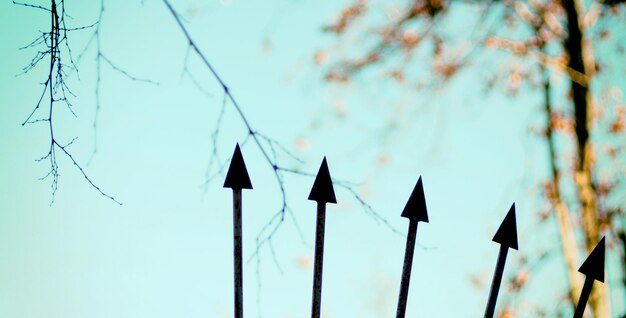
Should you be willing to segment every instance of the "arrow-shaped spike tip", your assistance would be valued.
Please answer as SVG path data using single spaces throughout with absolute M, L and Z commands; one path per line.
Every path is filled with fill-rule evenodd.
M 605 254 L 605 238 L 603 237 L 586 259 L 581 266 L 578 271 L 581 273 L 585 274 L 588 278 L 592 278 L 601 282 L 604 282 L 604 276 Z
M 252 189 L 252 186 L 244 160 L 238 142 L 233 154 L 232 158 L 226 177 L 223 187 L 225 188 L 240 189 Z
M 309 195 L 308 200 L 316 201 L 322 203 L 337 203 L 331 178 L 326 159 L 325 156 L 320 167 Z
M 497 231 L 493 238 L 493 241 L 499 243 L 504 246 L 518 250 L 518 242 L 516 225 L 515 206 L 514 202 L 511 207 Z
M 421 176 L 420 176 L 410 196 L 408 201 L 403 210 L 401 216 L 417 222 L 429 222 L 428 218 L 427 209 L 424 192 L 423 184 Z

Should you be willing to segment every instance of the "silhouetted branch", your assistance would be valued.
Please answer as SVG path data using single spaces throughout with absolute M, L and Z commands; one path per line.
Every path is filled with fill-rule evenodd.
M 36 161 L 49 161 L 50 169 L 40 180 L 51 178 L 52 204 L 58 187 L 59 178 L 58 151 L 69 160 L 89 184 L 93 188 L 103 196 L 121 205 L 121 203 L 97 186 L 74 157 L 67 149 L 76 139 L 62 145 L 55 136 L 56 129 L 54 125 L 55 106 L 62 103 L 70 113 L 76 117 L 69 98 L 74 96 L 66 82 L 67 70 L 76 70 L 68 37 L 69 32 L 86 29 L 100 24 L 96 23 L 82 27 L 68 28 L 66 24 L 65 0 L 58 1 L 52 0 L 50 9 L 36 5 L 14 2 L 16 4 L 49 12 L 51 19 L 50 30 L 43 33 L 24 48 L 40 48 L 33 59 L 23 69 L 23 73 L 27 73 L 36 67 L 46 58 L 50 59 L 49 68 L 41 93 L 33 109 L 21 125 L 47 123 L 49 134 L 49 147 L 47 153 Z M 42 117 L 35 117 L 47 106 Z M 69 65 L 63 62 L 65 58 L 69 59 Z
M 43 10 L 49 12 L 51 12 L 51 10 L 42 6 L 30 4 L 28 3 L 23 3 L 17 2 L 13 0 L 13 4 L 19 5 L 32 8 Z
M 148 79 L 139 77 L 132 74 L 112 61 L 105 53 L 101 44 L 102 28 L 105 10 L 104 0 L 100 0 L 99 4 L 99 8 L 96 28 L 83 49 L 78 58 L 79 62 L 84 57 L 88 50 L 93 45 L 95 45 L 96 55 L 95 59 L 96 67 L 95 100 L 95 108 L 92 126 L 93 128 L 93 149 L 87 164 L 90 164 L 97 153 L 98 145 L 98 123 L 101 107 L 101 93 L 100 95 L 102 80 L 102 61 L 115 71 L 132 81 L 145 83 L 155 85 L 159 85 L 158 82 Z
M 188 45 L 185 55 L 183 65 L 183 69 L 180 75 L 180 80 L 182 81 L 183 76 L 187 76 L 195 87 L 206 96 L 214 96 L 210 92 L 201 85 L 197 78 L 196 78 L 188 67 L 188 60 L 190 51 L 190 47 Z M 220 116 L 222 116 L 224 107 L 222 107 L 221 111 Z M 227 96 L 224 96 L 224 100 L 225 98 Z
M 133 75 L 132 75 L 123 69 L 114 64 L 111 60 L 101 53 L 99 53 L 99 58 L 103 59 L 110 67 L 121 74 L 125 76 L 129 79 L 135 81 L 148 83 L 156 85 L 160 84 L 159 83 L 149 79 L 140 78 Z
M 314 176 L 315 175 L 287 168 L 279 164 L 278 157 L 279 152 L 286 155 L 295 160 L 301 162 L 299 158 L 290 152 L 278 142 L 260 133 L 254 129 L 247 117 L 226 84 L 196 44 L 184 24 L 180 16 L 172 6 L 169 1 L 163 0 L 164 3 L 172 15 L 183 34 L 187 42 L 189 50 L 195 53 L 202 63 L 210 72 L 221 87 L 225 96 L 215 130 L 212 135 L 213 145 L 213 150 L 212 155 L 218 156 L 216 148 L 216 140 L 219 133 L 219 128 L 222 118 L 224 109 L 223 108 L 226 102 L 230 103 L 243 123 L 247 131 L 247 135 L 260 151 L 264 159 L 273 170 L 274 176 L 280 191 L 280 206 L 277 212 L 271 217 L 269 221 L 261 230 L 257 240 L 257 248 L 252 257 L 257 256 L 260 248 L 266 244 L 271 244 L 274 235 L 282 224 L 289 209 L 287 202 L 287 191 L 285 187 L 283 173 L 288 173 L 298 175 Z M 356 199 L 362 204 L 365 209 L 379 221 L 384 219 L 379 215 L 361 199 L 355 190 L 345 185 L 343 187 L 348 188 Z M 223 160 L 218 172 L 222 172 L 225 165 Z M 214 164 L 213 157 L 210 164 Z M 212 179 L 215 175 L 210 175 Z M 389 223 L 385 223 L 391 227 Z

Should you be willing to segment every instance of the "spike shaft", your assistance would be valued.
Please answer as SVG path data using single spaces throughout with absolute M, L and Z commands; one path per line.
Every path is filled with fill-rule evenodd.
M 404 318 L 406 313 L 406 307 L 408 299 L 408 295 L 409 289 L 411 272 L 415 246 L 418 223 L 417 221 L 411 220 L 409 226 L 407 237 L 405 255 L 400 290 L 399 294 L 397 310 L 396 315 L 397 318 Z
M 579 300 L 574 314 L 574 318 L 582 318 L 584 313 L 585 309 L 587 303 L 592 290 L 594 279 L 589 277 L 588 276 L 585 280 Z
M 492 283 L 488 301 L 484 317 L 487 318 L 492 318 L 494 315 L 498 295 L 503 275 L 506 260 L 508 252 L 508 247 L 502 244 L 501 246 L 496 266 Z
M 313 295 L 311 315 L 312 318 L 319 318 L 321 314 L 321 303 L 322 281 L 323 264 L 324 242 L 325 223 L 326 207 L 324 202 L 317 202 L 317 209 L 316 236 L 315 245 L 314 268 L 313 291 Z
M 233 223 L 234 245 L 234 318 L 243 318 L 243 283 L 242 260 L 242 189 L 233 189 Z

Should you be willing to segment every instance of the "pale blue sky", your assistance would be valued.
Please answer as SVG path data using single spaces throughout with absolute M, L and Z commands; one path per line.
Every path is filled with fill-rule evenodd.
M 97 156 L 86 166 L 93 144 L 91 124 L 94 112 L 94 51 L 88 52 L 80 65 L 80 80 L 71 78 L 77 119 L 58 109 L 57 135 L 67 141 L 79 137 L 71 149 L 92 179 L 105 191 L 124 203 L 121 207 L 97 194 L 63 156 L 59 157 L 61 177 L 53 206 L 49 182 L 36 180 L 47 172 L 48 164 L 34 161 L 46 152 L 48 134 L 43 126 L 20 126 L 38 97 L 43 68 L 21 77 L 14 77 L 31 58 L 32 51 L 17 51 L 48 24 L 46 15 L 5 2 L 0 5 L 0 70 L 0 146 L 2 150 L 0 179 L 0 317 L 232 317 L 231 192 L 222 188 L 221 178 L 202 189 L 210 148 L 210 135 L 222 98 L 219 87 L 193 55 L 188 64 L 212 96 L 205 96 L 186 78 L 181 78 L 186 42 L 162 2 L 151 0 L 142 5 L 137 1 L 108 1 L 102 28 L 102 47 L 107 56 L 132 74 L 160 82 L 158 86 L 133 82 L 103 65 Z M 446 92 L 426 95 L 408 92 L 391 84 L 357 83 L 330 88 L 311 58 L 316 51 L 337 42 L 320 31 L 347 1 L 319 3 L 314 1 L 230 1 L 218 2 L 181 1 L 174 3 L 187 20 L 191 34 L 238 100 L 254 127 L 297 152 L 305 161 L 301 168 L 314 173 L 325 154 L 333 177 L 363 183 L 357 189 L 373 207 L 403 233 L 408 224 L 399 215 L 419 175 L 423 176 L 431 223 L 420 225 L 414 265 L 408 308 L 411 317 L 474 317 L 482 315 L 499 246 L 490 240 L 512 202 L 516 201 L 520 249 L 532 257 L 531 251 L 559 247 L 553 221 L 538 225 L 537 210 L 541 206 L 536 185 L 546 168 L 544 142 L 529 133 L 529 122 L 541 122 L 541 99 L 536 93 L 511 100 L 498 94 L 483 96 L 469 73 L 457 79 Z M 405 240 L 366 215 L 348 192 L 337 189 L 338 205 L 328 208 L 322 311 L 326 317 L 391 317 L 395 311 Z M 297 264 L 312 257 L 315 204 L 306 200 L 312 178 L 288 176 L 289 202 L 308 244 L 302 244 L 291 219 L 286 220 L 274 240 L 280 271 L 267 248 L 262 249 L 259 264 L 255 258 L 244 267 L 245 309 L 248 317 L 308 317 L 310 308 L 312 269 Z M 242 149 L 255 190 L 244 192 L 244 255 L 251 256 L 256 235 L 278 207 L 280 199 L 272 172 L 251 143 Z M 516 301 L 521 317 L 527 317 L 527 306 L 555 304 L 564 291 L 566 276 L 558 258 L 553 259 L 531 278 L 529 290 Z M 230 105 L 221 131 L 220 152 L 227 156 L 246 133 Z M 85 2 L 68 4 L 77 25 L 94 22 L 98 6 Z M 515 261 L 521 252 L 510 252 L 505 276 L 515 275 Z M 396 121 L 400 131 L 381 138 L 381 126 Z M 481 275 L 485 280 L 482 290 L 471 286 L 470 276 Z M 84 31 L 71 40 L 81 48 L 91 31 Z M 294 146 L 299 138 L 307 138 L 309 149 L 298 152 Z M 334 116 L 333 108 L 338 103 L 345 105 L 346 117 Z M 623 295 L 616 289 L 611 300 L 623 309 Z M 381 166 L 376 159 L 382 152 L 389 156 L 389 165 Z M 501 300 L 506 298 L 506 285 L 502 287 Z M 269 36 L 271 48 L 264 46 Z

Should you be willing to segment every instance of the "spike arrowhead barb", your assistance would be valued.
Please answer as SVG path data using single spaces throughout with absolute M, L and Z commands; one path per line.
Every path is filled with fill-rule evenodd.
M 403 211 L 402 212 L 401 216 L 409 219 L 413 221 L 429 223 L 427 209 L 424 192 L 422 180 L 421 176 L 420 176 L 415 186 Z
M 600 281 L 600 282 L 604 282 L 604 276 L 605 254 L 605 238 L 603 237 L 586 259 L 581 266 L 578 271 L 584 274 L 589 278 Z
M 309 200 L 326 203 L 337 203 L 331 178 L 327 163 L 326 158 L 324 157 L 313 185 L 310 193 L 308 199 Z
M 501 244 L 500 250 L 497 261 L 490 292 L 484 317 L 487 318 L 493 318 L 494 316 L 498 295 L 503 276 L 507 256 L 509 248 L 512 248 L 518 251 L 518 245 L 515 210 L 515 203 L 513 203 L 504 219 L 493 238 L 493 241 Z
M 226 177 L 223 187 L 225 188 L 240 189 L 252 189 L 252 186 L 244 160 L 238 142 L 233 154 L 232 158 Z
M 499 243 L 504 246 L 518 250 L 518 242 L 516 225 L 515 206 L 514 202 L 511 207 L 493 238 L 492 241 Z

